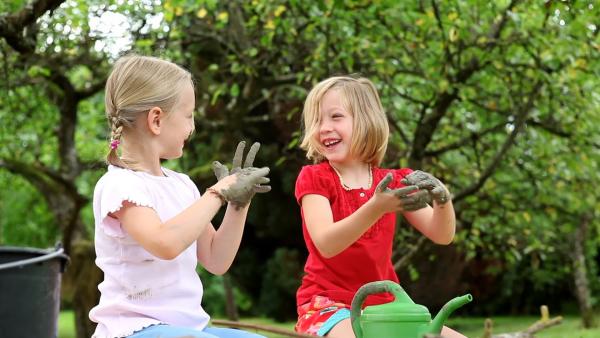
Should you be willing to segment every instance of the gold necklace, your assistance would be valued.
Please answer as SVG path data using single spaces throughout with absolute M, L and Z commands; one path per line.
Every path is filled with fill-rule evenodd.
M 330 164 L 339 178 L 341 184 L 343 189 L 347 191 L 349 191 L 353 189 L 351 188 L 345 184 L 341 175 L 337 169 L 332 165 Z M 366 189 L 370 189 L 372 185 L 373 179 L 372 174 L 371 165 L 369 162 L 368 167 L 368 174 L 369 172 L 368 181 L 368 185 L 366 188 Z

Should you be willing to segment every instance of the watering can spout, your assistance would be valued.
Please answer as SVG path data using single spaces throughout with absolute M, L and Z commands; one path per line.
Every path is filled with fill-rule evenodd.
M 430 332 L 434 332 L 438 333 L 441 332 L 444 323 L 451 313 L 460 307 L 472 301 L 473 297 L 469 293 L 460 297 L 457 297 L 451 300 L 447 303 L 442 308 L 432 321 L 431 328 Z

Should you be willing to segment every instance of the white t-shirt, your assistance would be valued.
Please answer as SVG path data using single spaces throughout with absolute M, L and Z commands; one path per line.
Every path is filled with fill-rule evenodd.
M 104 281 L 98 285 L 101 295 L 99 304 L 91 310 L 89 316 L 92 321 L 98 323 L 95 333 L 92 338 L 103 338 L 124 337 L 151 325 L 161 323 L 193 328 L 201 330 L 205 328 L 209 320 L 209 315 L 200 307 L 203 291 L 202 284 L 196 272 L 197 260 L 196 241 L 174 260 L 163 260 L 154 256 L 144 249 L 125 232 L 118 220 L 107 214 L 120 210 L 124 201 L 154 209 L 163 222 L 170 219 L 189 206 L 201 196 L 198 189 L 188 176 L 165 168 L 161 169 L 166 176 L 155 176 L 145 173 L 109 166 L 107 171 L 96 184 L 93 201 L 93 209 L 95 221 L 95 235 L 96 263 L 104 273 Z

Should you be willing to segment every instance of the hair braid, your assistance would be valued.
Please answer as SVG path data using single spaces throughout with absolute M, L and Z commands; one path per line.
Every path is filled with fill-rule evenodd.
M 111 141 L 116 140 L 120 140 L 122 133 L 123 127 L 122 122 L 118 115 L 118 109 L 115 114 L 110 118 L 111 130 Z

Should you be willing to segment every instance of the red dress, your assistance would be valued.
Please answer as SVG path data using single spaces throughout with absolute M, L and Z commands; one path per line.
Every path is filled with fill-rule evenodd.
M 391 261 L 392 247 L 395 231 L 396 213 L 387 213 L 378 220 L 354 243 L 336 256 L 329 258 L 323 257 L 315 246 L 307 230 L 303 213 L 302 218 L 303 235 L 309 254 L 304 268 L 305 274 L 296 295 L 299 314 L 301 305 L 309 303 L 314 296 L 324 296 L 334 301 L 349 305 L 358 288 L 371 281 L 388 280 L 399 282 Z M 317 194 L 326 197 L 330 203 L 334 222 L 344 219 L 353 213 L 373 196 L 376 186 L 388 172 L 392 172 L 394 177 L 388 188 L 395 188 L 402 187 L 400 180 L 411 172 L 411 169 L 390 169 L 372 168 L 373 182 L 370 189 L 352 189 L 348 191 L 343 188 L 339 178 L 329 162 L 325 161 L 319 164 L 304 166 L 297 179 L 295 189 L 295 196 L 300 206 L 302 197 L 308 194 Z M 380 304 L 394 300 L 390 295 L 369 296 L 364 305 Z

